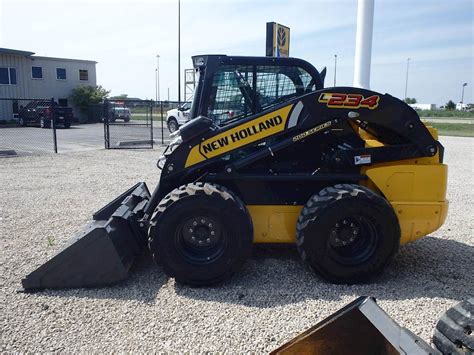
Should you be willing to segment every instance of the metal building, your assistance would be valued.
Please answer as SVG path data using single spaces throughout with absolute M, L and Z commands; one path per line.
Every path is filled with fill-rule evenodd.
M 96 85 L 96 61 L 36 56 L 33 52 L 4 48 L 0 48 L 0 98 L 19 99 L 44 98 L 53 98 L 60 106 L 69 106 L 73 108 L 75 116 L 79 116 L 79 111 L 74 106 L 69 97 L 74 88 L 81 85 Z M 13 100 L 0 100 L 0 120 L 10 120 L 16 118 L 18 111 L 18 103 Z

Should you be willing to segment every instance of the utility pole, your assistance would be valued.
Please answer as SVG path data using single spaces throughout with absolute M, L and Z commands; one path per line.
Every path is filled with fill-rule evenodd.
M 160 56 L 158 53 L 156 56 L 157 60 L 156 77 L 156 101 L 160 101 L 160 91 L 159 74 L 159 60 Z
M 168 86 L 167 93 L 167 99 L 169 103 L 170 98 L 169 93 L 170 91 Z
M 405 93 L 404 97 L 405 99 L 405 103 L 407 99 L 407 94 L 408 80 L 409 70 L 409 66 L 410 58 L 407 58 L 407 62 L 406 77 Z
M 182 103 L 181 102 L 181 93 L 180 76 L 181 72 L 180 61 L 180 0 L 178 0 L 178 104 Z
M 462 86 L 462 93 L 461 104 L 463 104 L 464 93 L 464 89 L 467 85 L 467 83 L 464 83 Z
M 337 54 L 334 55 L 335 60 L 334 75 L 334 88 L 336 85 L 336 80 L 337 64 Z

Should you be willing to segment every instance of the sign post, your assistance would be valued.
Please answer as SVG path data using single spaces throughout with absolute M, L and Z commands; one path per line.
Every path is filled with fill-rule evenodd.
M 277 57 L 289 57 L 290 28 L 274 22 L 267 22 L 266 27 L 266 56 Z

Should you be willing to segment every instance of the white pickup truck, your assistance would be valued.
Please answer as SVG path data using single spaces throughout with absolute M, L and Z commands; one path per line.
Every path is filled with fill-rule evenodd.
M 179 129 L 179 127 L 189 121 L 189 115 L 191 106 L 191 102 L 186 102 L 177 108 L 167 111 L 167 116 L 166 120 L 169 131 L 172 133 Z

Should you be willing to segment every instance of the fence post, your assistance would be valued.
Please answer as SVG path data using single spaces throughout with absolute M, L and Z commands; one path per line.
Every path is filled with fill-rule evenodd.
M 109 120 L 108 115 L 109 111 L 108 106 L 108 101 L 109 100 L 105 99 L 103 105 L 103 110 L 104 130 L 104 141 L 105 149 L 109 149 L 110 148 L 109 135 L 109 124 L 108 126 Z
M 153 107 L 154 101 L 151 101 L 150 108 L 150 112 L 151 130 L 151 147 L 153 150 L 154 146 L 154 140 L 153 123 Z
M 57 144 L 57 139 L 55 118 L 55 114 L 54 97 L 52 97 L 50 102 L 51 106 L 51 122 L 53 133 L 54 151 L 56 153 L 58 153 Z
M 164 144 L 164 136 L 163 119 L 163 103 L 164 102 L 160 101 L 161 124 L 161 144 Z

